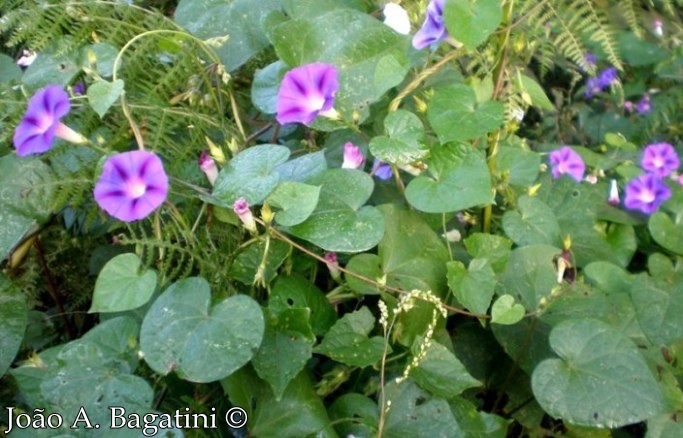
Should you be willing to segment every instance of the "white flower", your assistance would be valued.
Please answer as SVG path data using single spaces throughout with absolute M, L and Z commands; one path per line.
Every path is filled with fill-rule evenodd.
M 410 33 L 410 21 L 406 10 L 396 3 L 387 3 L 383 9 L 383 13 L 385 17 L 384 23 L 398 33 L 406 35 Z
M 27 50 L 23 50 L 22 56 L 17 60 L 16 64 L 23 67 L 27 67 L 31 65 L 37 56 L 37 53 L 32 51 Z

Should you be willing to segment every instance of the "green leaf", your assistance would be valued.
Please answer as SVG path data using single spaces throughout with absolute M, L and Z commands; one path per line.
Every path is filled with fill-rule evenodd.
M 507 236 L 511 238 L 518 246 L 523 246 L 537 244 L 552 244 L 561 245 L 560 229 L 559 224 L 552 210 L 543 202 L 534 197 L 524 195 L 517 200 L 518 211 L 508 210 L 503 217 L 503 227 Z
M 512 245 L 512 241 L 505 237 L 491 234 L 479 233 L 473 233 L 464 240 L 464 244 L 467 250 L 472 257 L 488 260 L 494 271 L 498 273 L 504 271 L 509 259 Z
M 262 279 L 267 283 L 271 282 L 278 275 L 278 269 L 291 253 L 291 246 L 282 241 L 272 239 L 268 249 L 268 254 L 263 272 L 259 272 L 259 268 L 263 260 L 263 255 L 265 248 L 265 242 L 261 241 L 248 246 L 245 250 L 239 253 L 234 262 L 229 268 L 231 277 L 236 280 L 241 282 L 246 285 L 253 285 L 258 275 L 262 275 Z
M 375 436 L 378 425 L 378 408 L 376 402 L 371 399 L 360 394 L 347 392 L 335 400 L 328 410 L 331 420 L 336 423 L 335 428 L 340 436 Z M 353 418 L 352 422 L 347 420 Z
M 265 329 L 263 314 L 258 304 L 251 298 L 245 295 L 236 295 L 226 299 L 210 307 L 211 293 L 208 282 L 201 277 L 190 277 L 172 284 L 154 303 L 143 320 L 140 336 L 140 346 L 146 362 L 159 374 L 166 375 L 173 371 L 177 372 L 181 378 L 195 382 L 211 382 L 228 376 L 248 362 L 252 357 L 261 343 Z
M 364 10 L 366 6 L 362 0 L 283 0 L 283 7 L 287 14 L 295 18 L 302 18 L 311 17 L 323 14 L 331 10 L 339 8 L 350 8 L 360 10 Z
M 266 114 L 275 114 L 277 111 L 277 96 L 281 79 L 284 71 L 288 68 L 285 63 L 281 61 L 276 61 L 261 69 L 256 70 L 252 84 L 251 91 L 251 98 L 254 105 L 257 109 Z
M 645 420 L 662 412 L 662 395 L 655 379 L 637 347 L 619 331 L 600 321 L 588 319 L 575 319 L 560 323 L 552 331 L 549 338 L 550 344 L 559 357 L 543 361 L 534 371 L 532 377 L 532 388 L 537 401 L 551 416 L 579 425 L 615 428 Z
M 536 310 L 541 299 L 549 296 L 552 290 L 557 284 L 557 274 L 553 262 L 553 258 L 561 253 L 561 249 L 545 245 L 531 245 L 515 249 L 511 253 L 507 268 L 500 277 L 499 289 L 513 296 L 515 300 L 521 302 L 528 311 Z
M 469 146 L 462 146 L 448 145 L 432 151 L 432 156 L 428 162 L 430 176 L 419 176 L 412 180 L 406 188 L 406 198 L 411 205 L 421 211 L 432 213 L 441 213 L 457 211 L 493 202 L 490 173 L 482 154 Z
M 514 297 L 506 294 L 499 297 L 493 304 L 491 312 L 491 322 L 494 323 L 504 325 L 513 325 L 520 321 L 524 317 L 525 309 L 521 304 L 515 303 Z
M 141 260 L 135 253 L 125 253 L 112 258 L 103 268 L 99 274 L 95 286 L 91 307 L 88 312 L 119 312 L 137 308 L 147 303 L 155 291 L 157 283 L 157 275 L 155 271 L 147 270 L 140 272 Z
M 316 16 L 307 15 L 284 22 L 272 30 L 271 40 L 280 59 L 292 66 L 315 62 L 323 62 L 335 65 L 339 71 L 339 90 L 336 96 L 335 108 L 350 119 L 354 110 L 367 110 L 368 106 L 382 98 L 388 90 L 401 83 L 410 67 L 406 55 L 409 42 L 407 37 L 398 34 L 375 18 L 363 12 L 346 8 L 338 8 Z
M 448 270 L 448 284 L 458 302 L 471 311 L 480 314 L 486 314 L 492 300 L 497 280 L 490 262 L 486 259 L 475 258 L 470 261 L 469 268 L 465 268 L 465 265 L 458 261 L 448 262 L 447 266 Z
M 0 54 L 0 82 L 5 83 L 12 81 L 19 80 L 22 74 L 21 68 L 17 65 L 14 59 L 5 54 Z
M 275 167 L 275 170 L 282 181 L 303 182 L 318 175 L 327 169 L 327 163 L 325 157 L 325 152 L 321 150 L 317 152 L 307 154 L 286 162 Z
M 268 46 L 269 42 L 262 27 L 262 23 L 268 14 L 281 8 L 280 0 L 263 0 L 259 2 L 259 7 L 254 7 L 252 0 L 236 0 L 229 2 L 222 0 L 181 0 L 176 7 L 174 16 L 177 24 L 185 28 L 194 35 L 202 39 L 227 37 L 227 41 L 214 49 L 229 71 L 235 70 Z
M 249 435 L 257 437 L 303 437 L 314 436 L 322 438 L 337 438 L 322 400 L 317 396 L 309 375 L 304 371 L 298 374 L 295 379 L 291 381 L 281 398 L 277 400 L 268 384 L 259 378 L 250 366 L 246 366 L 221 382 L 230 400 L 234 405 L 242 407 L 247 411 Z
M 524 96 L 528 96 L 529 101 L 528 103 L 539 108 L 554 111 L 555 107 L 546 94 L 542 87 L 538 83 L 537 81 L 530 77 L 519 73 L 518 78 L 519 82 L 518 85 Z
M 633 278 L 630 286 L 631 296 L 639 324 L 645 334 L 654 345 L 664 345 L 683 339 L 683 321 L 680 317 L 683 313 L 683 283 L 663 278 L 653 278 L 643 274 Z
M 289 276 L 280 275 L 275 282 L 268 303 L 268 308 L 277 313 L 278 312 L 290 309 L 307 309 L 310 313 L 309 321 L 312 329 L 315 334 L 319 336 L 324 335 L 337 319 L 335 311 L 323 292 L 321 291 L 313 284 L 309 280 L 298 274 L 293 273 Z
M 479 411 L 473 403 L 461 397 L 455 397 L 449 401 L 450 408 L 456 420 L 459 424 L 463 432 L 463 437 L 474 438 L 505 438 L 509 425 L 513 420 L 511 419 L 505 419 L 499 416 Z
M 18 286 L 11 281 L 5 274 L 0 272 L 0 375 L 4 375 L 9 368 L 18 352 L 23 340 L 28 320 L 28 310 L 25 295 Z
M 399 165 L 412 163 L 420 160 L 426 157 L 429 151 L 424 144 L 424 127 L 420 119 L 414 114 L 405 110 L 400 109 L 388 114 L 384 121 L 385 130 L 388 136 L 383 136 L 375 137 L 371 140 L 369 145 L 371 153 L 378 159 L 384 162 Z
M 83 56 L 85 60 L 91 67 L 95 67 L 98 74 L 103 77 L 111 77 L 113 73 L 114 62 L 118 54 L 118 49 L 115 47 L 107 43 L 97 43 L 85 47 L 83 50 Z M 94 62 L 95 66 L 91 66 Z
M 285 162 L 289 156 L 290 152 L 288 148 L 276 145 L 266 144 L 248 148 L 237 155 L 221 170 L 215 184 L 212 194 L 227 207 L 232 208 L 233 203 L 239 198 L 245 198 L 250 205 L 255 205 L 261 203 L 277 186 L 280 179 L 275 167 L 280 164 Z
M 438 397 L 449 399 L 458 395 L 466 389 L 481 386 L 481 383 L 472 377 L 461 362 L 456 358 L 454 354 L 442 345 L 436 342 L 431 342 L 427 350 L 425 358 L 421 360 L 418 367 L 411 371 L 410 377 L 423 389 Z
M 367 307 L 363 306 L 359 310 L 346 314 L 332 326 L 319 345 L 315 347 L 314 352 L 325 355 L 337 361 L 350 366 L 363 367 L 373 365 L 379 361 L 384 351 L 384 339 L 378 335 L 369 339 L 368 335 L 375 325 L 375 319 Z
M 513 185 L 526 186 L 532 185 L 536 180 L 538 176 L 541 163 L 541 157 L 537 152 L 526 150 L 515 147 L 508 147 L 502 146 L 498 151 L 496 158 L 497 162 L 496 167 L 498 173 L 506 177 L 508 182 Z
M 363 206 L 370 196 L 374 187 L 374 183 L 369 175 L 359 170 L 345 169 L 330 169 L 306 181 L 308 184 L 321 186 L 319 201 L 312 215 L 305 221 L 288 229 L 291 234 L 308 241 L 327 251 L 350 252 L 359 252 L 367 250 L 377 245 L 384 233 L 384 219 L 377 209 L 371 206 Z
M 267 197 L 267 202 L 272 206 L 279 209 L 275 214 L 275 220 L 279 225 L 286 226 L 291 226 L 296 225 L 306 220 L 314 211 L 319 199 L 320 191 L 320 187 L 296 182 L 285 182 L 278 185 L 276 189 Z
M 16 246 L 21 242 L 25 235 L 39 224 L 47 220 L 50 209 L 52 171 L 40 159 L 28 157 L 22 158 L 12 154 L 0 158 L 0 175 L 2 175 L 2 184 L 0 184 L 0 244 L 0 260 L 5 259 Z
M 386 385 L 385 390 L 387 400 L 391 401 L 391 407 L 386 418 L 385 432 L 383 436 L 387 438 L 422 437 L 436 437 L 455 438 L 464 436 L 460 426 L 456 421 L 446 401 L 420 389 L 413 381 L 409 380 L 400 384 L 390 383 Z
M 509 358 L 513 358 L 519 366 L 526 374 L 530 375 L 539 363 L 545 359 L 553 357 L 553 353 L 548 344 L 548 336 L 551 329 L 550 325 L 541 320 L 530 317 L 521 319 L 518 323 L 510 325 L 491 324 L 491 329 L 498 343 L 502 347 Z
M 666 249 L 681 255 L 683 255 L 683 228 L 681 224 L 682 217 L 677 215 L 676 222 L 672 221 L 670 217 L 662 211 L 658 211 L 651 216 L 648 223 L 648 228 L 654 240 L 660 245 Z
M 468 50 L 474 50 L 481 44 L 486 41 L 491 34 L 496 30 L 502 19 L 502 4 L 497 0 L 448 0 L 444 7 L 444 22 L 449 33 L 452 37 L 461 42 Z
M 87 92 L 88 102 L 95 112 L 102 118 L 110 108 L 122 94 L 124 91 L 124 82 L 118 79 L 113 82 L 109 82 L 104 80 L 99 80 L 88 87 Z
M 482 136 L 497 129 L 504 123 L 504 108 L 501 102 L 493 101 L 488 101 L 478 104 L 475 93 L 469 86 L 462 84 L 456 84 L 436 89 L 428 109 L 427 114 L 429 120 L 441 143 L 447 143 L 453 141 L 469 141 Z
M 60 85 L 65 87 L 75 79 L 81 72 L 81 63 L 79 60 L 80 55 L 72 50 L 75 45 L 73 40 L 63 37 L 58 40 L 56 44 L 51 45 L 40 52 L 34 61 L 25 71 L 21 78 L 22 83 L 32 90 L 36 90 L 51 84 Z M 64 47 L 70 44 L 74 44 L 72 47 Z
M 436 296 L 444 296 L 446 291 L 446 263 L 449 257 L 443 241 L 427 224 L 422 217 L 418 214 L 392 204 L 386 204 L 378 207 L 384 216 L 385 222 L 385 233 L 379 245 L 378 254 L 381 260 L 382 276 L 386 276 L 386 284 L 395 287 L 405 290 L 415 289 L 432 291 Z
M 309 322 L 310 310 L 306 308 L 292 308 L 275 311 L 267 309 L 266 328 L 261 346 L 252 359 L 252 363 L 258 375 L 269 383 L 274 393 L 276 400 L 280 400 L 288 384 L 298 375 L 312 355 L 312 348 L 316 339 Z
M 381 258 L 375 254 L 362 253 L 352 257 L 346 265 L 347 270 L 370 279 L 379 281 L 383 276 Z M 375 295 L 379 294 L 379 288 L 372 284 L 359 279 L 352 275 L 345 275 L 345 279 L 350 289 L 359 294 L 366 295 Z

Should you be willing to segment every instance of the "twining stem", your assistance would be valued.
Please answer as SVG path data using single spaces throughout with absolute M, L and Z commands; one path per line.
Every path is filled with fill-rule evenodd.
M 508 62 L 509 39 L 512 28 L 509 25 L 512 15 L 514 0 L 510 0 L 507 4 L 504 10 L 502 22 L 502 27 L 506 29 L 499 37 L 498 45 L 499 53 L 498 61 L 493 71 L 493 76 L 496 81 L 492 98 L 494 100 L 500 99 L 503 92 L 505 80 L 505 75 Z M 495 174 L 496 168 L 496 161 L 499 145 L 501 133 L 501 129 L 488 136 L 487 157 L 487 163 L 491 177 Z M 491 228 L 492 212 L 493 205 L 492 203 L 485 206 L 482 213 L 482 232 L 486 233 L 490 233 Z M 495 197 L 495 188 L 493 194 Z

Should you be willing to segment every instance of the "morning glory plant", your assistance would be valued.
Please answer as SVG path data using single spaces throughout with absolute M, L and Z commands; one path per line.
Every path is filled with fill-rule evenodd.
M 301 123 L 309 126 L 319 114 L 332 116 L 336 114 L 333 108 L 336 94 L 339 88 L 338 71 L 335 66 L 323 63 L 313 63 L 294 68 L 287 72 L 283 78 L 277 96 L 277 120 L 280 124 L 295 123 Z
M 425 19 L 421 27 L 412 39 L 413 46 L 416 50 L 420 50 L 426 47 L 437 43 L 447 38 L 448 34 L 443 19 L 443 13 L 446 0 L 431 0 L 426 9 L 426 14 Z
M 565 174 L 566 174 L 578 182 L 582 182 L 585 171 L 585 165 L 581 156 L 568 146 L 565 146 L 550 153 L 549 158 L 553 178 L 558 178 Z
M 655 143 L 647 145 L 644 150 L 641 162 L 641 167 L 645 170 L 654 174 L 662 178 L 666 177 L 677 170 L 680 164 L 680 160 L 678 155 L 672 145 L 668 143 L 663 142 L 661 143 Z
M 365 159 L 361 148 L 349 142 L 344 145 L 343 160 L 341 167 L 344 168 L 357 169 L 363 166 Z
M 647 215 L 650 215 L 657 211 L 661 204 L 665 201 L 670 198 L 672 194 L 671 190 L 658 175 L 651 173 L 646 173 L 632 180 L 627 184 L 625 189 L 624 204 L 627 209 L 634 210 L 638 210 Z
M 18 156 L 24 156 L 43 153 L 52 148 L 56 136 L 73 143 L 80 144 L 87 141 L 83 136 L 61 122 L 61 119 L 69 113 L 71 107 L 68 95 L 61 86 L 50 85 L 37 91 L 29 100 L 26 113 L 16 128 L 13 140 Z
M 164 169 L 162 161 L 156 153 L 140 150 L 120 153 L 112 156 L 105 161 L 102 172 L 94 188 L 94 197 L 99 206 L 109 214 L 117 219 L 126 222 L 133 222 L 144 218 L 160 207 L 167 197 L 169 186 L 168 177 Z

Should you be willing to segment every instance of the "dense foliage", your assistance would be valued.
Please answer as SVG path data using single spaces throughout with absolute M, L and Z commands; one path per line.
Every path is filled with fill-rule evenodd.
M 0 0 L 0 267 L 0 424 L 14 436 L 183 436 L 328 437 L 683 436 L 683 177 L 679 156 L 683 149 L 683 3 L 679 0 L 403 0 L 182 0 L 178 1 Z M 51 414 L 60 414 L 64 424 L 35 429 Z M 223 418 L 231 411 L 249 418 L 244 427 Z

